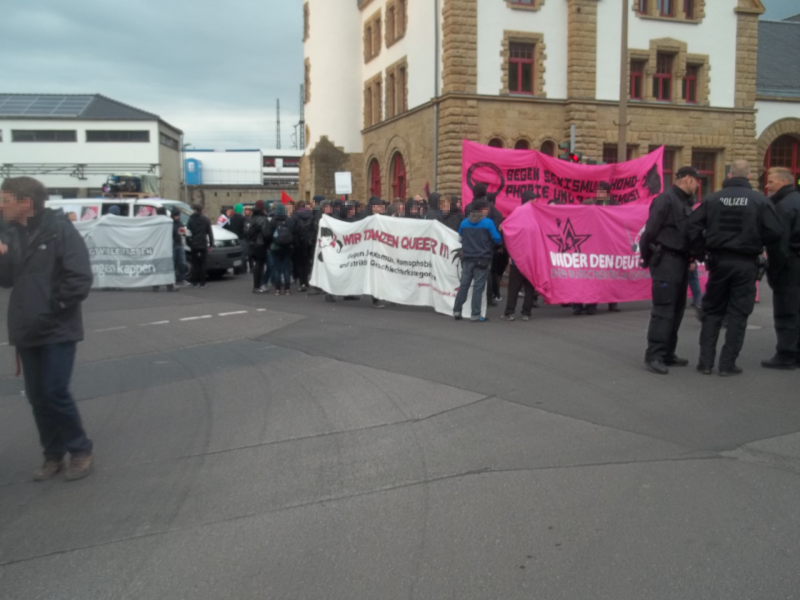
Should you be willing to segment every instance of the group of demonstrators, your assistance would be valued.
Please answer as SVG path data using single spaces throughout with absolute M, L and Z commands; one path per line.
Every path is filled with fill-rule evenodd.
M 693 209 L 701 175 L 692 166 L 678 169 L 674 186 L 654 199 L 641 240 L 641 258 L 652 279 L 652 305 L 645 362 L 651 372 L 666 375 L 671 367 L 687 366 L 690 361 L 675 354 L 690 278 L 701 260 L 710 274 L 702 304 L 699 371 L 709 375 L 717 363 L 720 376 L 733 376 L 743 371 L 735 364 L 743 345 L 749 315 L 753 312 L 760 271 L 765 271 L 773 293 L 774 322 L 778 340 L 775 356 L 760 363 L 766 368 L 792 370 L 800 366 L 800 200 L 791 171 L 774 167 L 767 175 L 768 198 L 752 188 L 748 162 L 734 161 L 723 187 Z M 26 395 L 32 407 L 46 460 L 33 477 L 40 481 L 53 478 L 63 470 L 68 481 L 86 477 L 93 465 L 93 444 L 84 429 L 69 388 L 77 343 L 83 339 L 81 305 L 91 291 L 94 275 L 85 240 L 62 211 L 44 208 L 49 193 L 39 181 L 23 177 L 5 179 L 0 193 L 0 286 L 11 289 L 8 312 L 9 343 L 17 350 L 25 380 Z M 459 196 L 438 196 L 386 203 L 375 197 L 365 204 L 316 197 L 313 205 L 257 202 L 251 211 L 240 205 L 233 208 L 225 225 L 243 239 L 255 293 L 265 293 L 270 281 L 276 294 L 288 294 L 293 278 L 306 290 L 318 234 L 324 235 L 323 216 L 351 223 L 371 215 L 386 214 L 396 218 L 434 219 L 461 236 L 461 278 L 453 313 L 460 320 L 470 286 L 474 287 L 470 318 L 481 323 L 484 286 L 491 301 L 499 300 L 499 282 L 510 261 L 503 248 L 503 218 L 485 184 L 478 183 L 464 211 Z M 191 233 L 190 250 L 194 284 L 203 287 L 207 252 L 214 242 L 211 224 L 197 205 L 185 228 L 174 212 L 173 243 L 180 284 L 183 280 L 184 235 Z M 513 321 L 520 290 L 524 290 L 523 319 L 528 319 L 537 297 L 534 288 L 511 259 L 507 305 L 502 318 Z M 613 204 L 607 189 L 601 187 L 593 204 Z M 723 326 L 726 339 L 717 362 L 716 347 Z M 522 193 L 522 206 L 538 197 L 533 191 Z M 595 307 L 581 305 L 579 310 L 591 313 Z

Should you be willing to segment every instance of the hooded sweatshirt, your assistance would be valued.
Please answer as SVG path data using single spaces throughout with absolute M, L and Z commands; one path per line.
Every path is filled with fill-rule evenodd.
M 462 260 L 489 261 L 493 254 L 495 244 L 500 244 L 502 239 L 492 220 L 478 211 L 473 211 L 467 219 L 463 220 L 459 228 L 459 234 L 462 240 Z
M 442 214 L 436 219 L 446 226 L 454 231 L 458 232 L 462 221 L 464 220 L 464 217 L 460 210 L 456 201 L 451 201 L 450 210 L 448 214 Z
M 428 219 L 439 219 L 442 215 L 440 208 L 440 202 L 441 196 L 438 192 L 434 192 L 429 195 L 428 201 L 428 209 L 425 218 Z

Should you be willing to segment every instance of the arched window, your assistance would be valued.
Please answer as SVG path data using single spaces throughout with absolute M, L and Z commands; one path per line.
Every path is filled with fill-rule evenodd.
M 504 146 L 503 140 L 499 138 L 493 138 L 489 141 L 488 146 L 496 148 L 503 148 Z
M 402 156 L 399 152 L 394 155 L 391 163 L 392 183 L 392 191 L 394 199 L 406 199 L 406 182 L 407 184 L 405 164 Z
M 540 149 L 541 152 L 549 156 L 555 156 L 555 143 L 551 141 L 546 141 L 541 144 Z
M 783 135 L 775 140 L 769 148 L 766 154 L 765 161 L 765 167 L 768 169 L 774 167 L 782 167 L 787 169 L 793 173 L 795 184 L 796 186 L 800 178 L 800 141 L 795 137 L 791 135 Z
M 527 141 L 529 140 L 521 139 L 515 143 L 514 149 L 519 150 L 529 150 L 530 148 L 530 143 Z
M 380 166 L 377 159 L 373 159 L 370 163 L 368 173 L 370 188 L 370 195 L 380 197 L 382 196 L 382 186 L 380 170 Z

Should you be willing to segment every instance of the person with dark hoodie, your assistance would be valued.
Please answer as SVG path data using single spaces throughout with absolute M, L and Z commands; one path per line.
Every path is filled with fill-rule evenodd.
M 470 286 L 474 282 L 472 300 L 471 321 L 482 322 L 489 320 L 481 316 L 482 297 L 486 283 L 491 258 L 495 246 L 503 241 L 492 220 L 488 218 L 489 209 L 488 202 L 483 198 L 472 203 L 472 210 L 468 218 L 461 223 L 459 233 L 462 243 L 462 273 L 460 285 L 454 306 L 454 318 L 459 321 L 462 317 L 462 308 L 467 296 Z
M 457 232 L 464 218 L 459 205 L 455 199 L 456 197 L 450 197 L 444 196 L 440 202 L 440 214 L 437 218 L 437 220 L 447 227 Z
M 265 210 L 264 202 L 259 199 L 255 204 L 247 234 L 247 238 L 250 255 L 253 260 L 252 274 L 253 278 L 253 293 L 261 294 L 267 292 L 267 288 L 263 284 L 268 250 L 272 237 L 272 229 Z
M 89 254 L 83 238 L 63 212 L 44 208 L 49 193 L 43 184 L 31 177 L 7 178 L 0 188 L 0 286 L 11 289 L 8 305 L 8 343 L 15 348 L 21 364 L 25 385 L 25 394 L 31 406 L 44 455 L 44 464 L 32 475 L 35 481 L 50 480 L 66 468 L 65 480 L 82 479 L 90 473 L 93 462 L 93 443 L 87 436 L 77 407 L 70 391 L 70 384 L 78 343 L 84 338 L 81 305 L 88 296 L 94 279 Z M 63 460 L 67 452 L 71 457 L 69 467 Z
M 290 291 L 292 272 L 292 261 L 294 242 L 295 238 L 291 223 L 287 219 L 285 206 L 277 202 L 275 206 L 275 213 L 272 223 L 272 242 L 270 248 L 270 254 L 272 262 L 273 276 L 273 283 L 276 295 L 280 296 L 282 287 L 286 296 L 290 295 Z
M 293 255 L 293 263 L 300 292 L 307 292 L 311 268 L 314 246 L 316 242 L 316 219 L 313 211 L 308 208 L 305 201 L 299 201 L 296 206 L 296 211 L 288 220 L 288 224 L 294 236 Z
M 176 285 L 181 286 L 188 285 L 186 281 L 186 277 L 188 269 L 186 261 L 186 253 L 184 241 L 185 229 L 181 219 L 182 212 L 175 206 L 171 212 L 171 217 L 173 221 L 172 237 L 173 247 L 173 259 L 176 275 Z
M 417 219 L 421 219 L 420 206 L 414 199 L 409 199 L 406 201 L 405 212 L 405 218 Z
M 502 299 L 500 292 L 500 285 L 501 281 L 509 262 L 509 256 L 504 245 L 495 246 L 495 250 L 492 260 L 490 275 L 490 280 L 491 288 L 487 288 L 487 296 L 490 306 L 496 306 Z M 502 232 L 501 226 L 504 219 L 503 215 L 496 207 L 496 201 L 497 193 L 487 193 L 487 199 L 490 206 L 489 215 L 498 230 Z
M 524 297 L 522 311 L 522 321 L 529 321 L 531 317 L 532 309 L 538 307 L 536 303 L 537 293 L 532 284 L 521 272 L 512 259 L 509 275 L 509 283 L 507 293 L 507 299 L 505 311 L 501 319 L 508 321 L 514 321 L 516 308 L 520 291 L 524 288 Z M 521 195 L 522 205 L 539 197 L 537 194 L 531 191 L 526 191 Z
M 432 192 L 428 198 L 428 204 L 427 209 L 425 213 L 425 218 L 432 220 L 439 220 L 442 214 L 441 207 L 441 195 L 436 192 Z
M 191 234 L 189 241 L 189 245 L 191 253 L 192 277 L 192 285 L 195 287 L 205 288 L 207 276 L 206 271 L 206 266 L 209 249 L 213 247 L 214 241 L 212 227 L 210 221 L 203 214 L 203 209 L 202 205 L 197 204 L 192 207 L 194 212 L 190 217 L 187 224 L 187 229 Z

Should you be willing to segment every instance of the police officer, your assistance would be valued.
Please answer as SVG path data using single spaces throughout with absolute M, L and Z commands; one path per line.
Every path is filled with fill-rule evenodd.
M 689 247 L 687 232 L 688 219 L 692 213 L 693 199 L 699 184 L 699 173 L 692 167 L 682 167 L 677 172 L 673 188 L 657 197 L 651 204 L 649 216 L 640 245 L 642 260 L 649 268 L 651 274 L 653 303 L 648 333 L 648 345 L 645 358 L 646 367 L 654 373 L 664 375 L 669 373 L 669 366 L 688 366 L 688 360 L 676 357 L 677 334 L 682 320 L 687 298 Z
M 727 330 L 719 361 L 719 375 L 724 376 L 739 375 L 743 370 L 736 366 L 736 361 L 743 345 L 748 319 L 754 308 L 760 256 L 767 245 L 771 260 L 781 263 L 780 243 L 783 233 L 783 226 L 774 207 L 762 193 L 753 190 L 749 181 L 750 167 L 746 160 L 736 160 L 732 165 L 722 190 L 709 195 L 690 218 L 689 233 L 692 253 L 696 256 L 707 255 L 706 264 L 710 274 L 702 304 L 703 313 L 700 340 L 700 357 L 697 369 L 704 374 L 711 374 L 715 361 L 717 342 L 724 319 Z
M 792 370 L 800 365 L 800 195 L 795 188 L 792 173 L 784 168 L 777 167 L 769 170 L 767 181 L 767 190 L 784 225 L 783 251 L 786 255 L 786 260 L 782 268 L 771 261 L 767 274 L 773 293 L 774 322 L 778 341 L 774 357 L 761 363 L 764 368 Z

